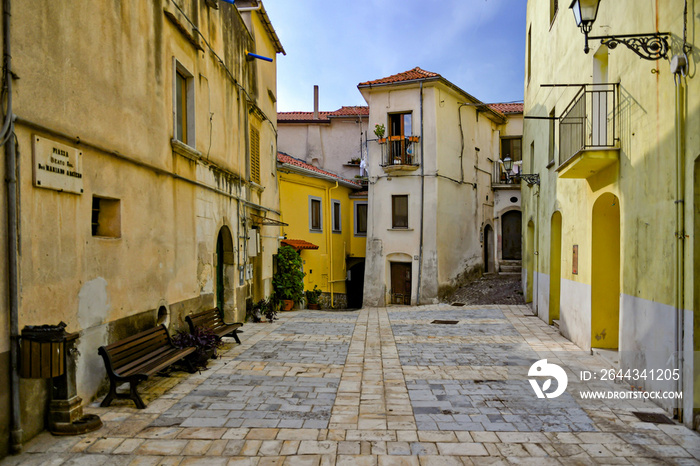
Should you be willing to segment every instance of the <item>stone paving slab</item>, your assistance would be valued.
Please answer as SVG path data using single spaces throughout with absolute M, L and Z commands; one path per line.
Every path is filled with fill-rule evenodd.
M 582 464 L 700 464 L 700 435 L 682 426 L 641 423 L 631 411 L 664 412 L 651 403 L 633 400 L 584 400 L 576 394 L 581 390 L 628 389 L 622 385 L 577 381 L 575 375 L 584 368 L 599 369 L 602 361 L 579 348 L 537 318 L 524 306 L 435 306 L 375 308 L 349 312 L 309 311 L 281 313 L 279 322 L 244 325 L 240 346 L 228 342 L 220 359 L 211 361 L 209 370 L 193 375 L 173 370 L 168 377 L 154 376 L 139 388 L 148 404 L 146 410 L 136 410 L 131 402 L 120 400 L 108 408 L 100 408 L 98 399 L 84 409 L 101 417 L 105 426 L 97 432 L 71 437 L 56 437 L 44 432 L 28 443 L 23 454 L 3 459 L 2 464 L 96 464 L 137 465 L 147 464 L 364 465 Z M 569 388 L 557 399 L 537 399 L 526 375 L 531 363 L 544 358 L 561 365 L 569 376 Z M 430 324 L 431 320 L 458 320 L 455 326 Z

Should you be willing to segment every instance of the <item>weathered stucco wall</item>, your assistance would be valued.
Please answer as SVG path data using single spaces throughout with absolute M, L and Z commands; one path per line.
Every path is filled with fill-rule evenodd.
M 70 332 L 80 332 L 77 374 L 79 395 L 86 403 L 95 396 L 104 380 L 104 369 L 96 348 L 164 321 L 172 331 L 183 328 L 185 314 L 216 305 L 217 235 L 224 225 L 237 236 L 255 225 L 250 213 L 279 218 L 279 198 L 275 167 L 276 145 L 276 64 L 245 60 L 246 48 L 274 58 L 278 51 L 257 12 L 249 13 L 252 32 L 233 5 L 223 4 L 215 11 L 199 0 L 128 1 L 113 3 L 72 3 L 60 6 L 44 0 L 35 3 L 14 2 L 12 20 L 13 71 L 19 78 L 12 83 L 20 168 L 21 210 L 21 299 L 19 326 L 66 323 Z M 262 225 L 262 251 L 255 257 L 249 255 L 246 241 L 235 241 L 225 269 L 224 311 L 232 319 L 243 320 L 246 300 L 271 292 L 272 255 L 277 249 L 277 230 Z M 82 157 L 81 190 L 74 193 L 41 185 L 34 181 L 37 140 L 79 151 Z M 42 383 L 22 380 L 23 385 L 34 389 L 21 392 L 26 440 L 43 428 L 45 391 L 36 388 Z M 175 143 L 175 69 L 185 69 L 190 91 L 186 108 L 189 115 L 187 144 Z M 108 220 L 118 226 L 107 234 L 93 232 L 96 198 L 117 204 L 116 215 Z M 260 183 L 251 183 L 249 118 L 258 118 L 260 137 Z M 9 336 L 0 334 L 0 354 L 7 358 Z M 239 281 L 239 268 L 253 264 L 254 274 Z M 3 284 L 0 295 L 5 301 L 6 263 L 0 269 Z M 5 238 L 5 222 L 1 222 L 0 237 Z M 5 312 L 0 319 L 8 328 Z M 6 202 L 3 188 L 0 201 Z M 2 419 L 3 430 L 9 421 Z

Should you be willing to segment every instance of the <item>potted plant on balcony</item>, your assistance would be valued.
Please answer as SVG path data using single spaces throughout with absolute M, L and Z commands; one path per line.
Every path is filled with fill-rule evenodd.
M 316 286 L 315 284 L 313 290 L 306 290 L 305 294 L 306 294 L 307 305 L 308 309 L 313 310 L 320 310 L 320 305 L 319 298 L 323 291 Z
M 282 310 L 291 310 L 295 302 L 299 301 L 304 297 L 303 282 L 303 278 L 306 274 L 301 271 L 302 262 L 299 254 L 290 246 L 286 246 L 279 247 L 277 258 L 277 271 L 273 278 L 273 284 L 276 295 L 278 299 L 282 300 Z
M 378 139 L 378 143 L 382 144 L 386 142 L 386 139 L 384 138 L 385 130 L 385 125 L 383 124 L 376 124 L 375 126 L 374 133 L 377 137 Z

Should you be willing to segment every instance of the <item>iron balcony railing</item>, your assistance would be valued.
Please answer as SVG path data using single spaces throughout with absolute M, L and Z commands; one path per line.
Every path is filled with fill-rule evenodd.
M 564 111 L 559 119 L 559 165 L 564 163 L 582 150 L 601 148 L 616 148 L 619 139 L 617 132 L 619 128 L 617 103 L 618 97 L 618 84 L 614 83 L 605 84 L 590 84 L 582 85 L 574 98 Z
M 382 152 L 382 161 L 381 165 L 384 167 L 396 165 L 409 165 L 418 166 L 420 162 L 419 149 L 420 149 L 419 136 L 390 136 L 386 138 L 381 138 L 377 140 L 380 145 Z

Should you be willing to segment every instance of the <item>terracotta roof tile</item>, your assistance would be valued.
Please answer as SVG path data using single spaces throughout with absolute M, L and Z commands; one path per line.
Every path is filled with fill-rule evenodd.
M 416 66 L 414 69 L 387 77 L 371 81 L 360 83 L 359 86 L 394 83 L 431 78 L 438 78 L 442 76 L 432 72 L 426 71 Z
M 354 116 L 358 115 L 365 116 L 369 116 L 369 108 L 366 106 L 344 106 L 335 111 L 323 111 L 319 112 L 319 119 L 315 121 L 326 122 L 330 121 L 329 117 L 337 117 Z M 277 112 L 278 121 L 293 121 L 297 122 L 302 121 L 314 121 L 314 117 L 314 112 Z
M 359 188 L 362 186 L 359 183 L 339 176 L 339 175 L 320 169 L 312 165 L 306 163 L 294 157 L 288 155 L 281 152 L 278 152 L 277 158 L 278 162 L 299 167 L 309 171 L 313 171 L 326 176 L 346 182 L 355 185 Z
M 287 245 L 292 247 L 298 251 L 304 249 L 319 249 L 319 246 L 304 240 L 296 239 L 285 239 L 280 241 L 282 245 Z
M 355 115 L 368 116 L 369 114 L 369 106 L 344 106 L 337 110 L 328 114 L 331 116 L 357 116 Z
M 495 103 L 487 105 L 492 109 L 499 112 L 505 114 L 523 113 L 523 109 L 524 103 Z
M 314 112 L 278 112 L 277 117 L 278 121 L 314 121 Z M 328 117 L 332 112 L 319 112 L 319 119 L 315 121 L 322 121 L 326 122 L 330 121 Z

